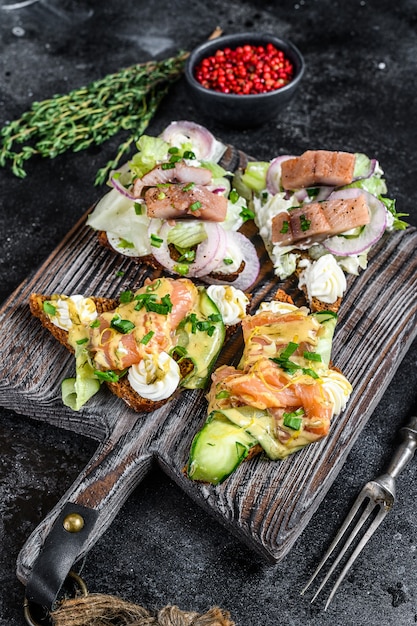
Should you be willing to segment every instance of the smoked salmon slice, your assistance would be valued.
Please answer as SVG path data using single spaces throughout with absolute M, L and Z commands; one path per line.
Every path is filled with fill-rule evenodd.
M 321 150 L 310 150 L 303 153 L 301 156 L 283 161 L 281 165 L 281 185 L 286 190 L 292 190 L 311 187 L 317 185 L 325 185 L 337 187 L 350 184 L 353 180 L 356 155 L 350 153 Z
M 285 246 L 304 241 L 315 242 L 321 241 L 329 237 L 343 233 L 357 227 L 364 226 L 370 222 L 370 215 L 364 194 L 359 194 L 358 196 L 349 198 L 337 198 L 319 202 L 314 202 L 277 214 L 272 220 L 272 242 Z
M 147 213 L 150 218 L 158 218 L 166 220 L 188 217 L 200 219 L 215 222 L 223 222 L 226 217 L 228 203 L 226 197 L 222 195 L 214 193 L 207 188 L 201 185 L 179 184 L 169 184 L 161 187 L 152 187 L 147 190 L 144 197 L 147 208 Z

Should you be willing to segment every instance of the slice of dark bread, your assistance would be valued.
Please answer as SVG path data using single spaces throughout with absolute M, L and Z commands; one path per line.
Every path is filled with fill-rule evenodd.
M 178 388 L 173 395 L 166 399 L 158 401 L 153 401 L 139 395 L 131 386 L 127 377 L 125 376 L 120 378 L 118 382 L 114 382 L 104 381 L 111 392 L 120 398 L 130 407 L 137 412 L 150 412 L 164 405 L 179 393 L 182 388 Z M 42 324 L 56 339 L 72 353 L 74 353 L 74 349 L 68 341 L 68 332 L 55 325 L 44 311 L 43 306 L 44 302 L 50 300 L 51 296 L 35 293 L 30 295 L 29 304 L 31 313 L 40 320 Z M 104 312 L 114 310 L 119 304 L 118 300 L 98 297 L 91 297 L 95 304 L 99 315 Z M 180 363 L 180 370 L 183 378 L 187 372 L 188 367 L 186 359 Z

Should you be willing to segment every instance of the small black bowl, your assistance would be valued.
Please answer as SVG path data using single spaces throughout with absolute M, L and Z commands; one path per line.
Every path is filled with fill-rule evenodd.
M 256 34 L 248 32 L 220 37 L 202 44 L 193 50 L 187 60 L 185 68 L 185 76 L 193 102 L 198 110 L 205 116 L 225 125 L 237 128 L 247 128 L 259 126 L 275 118 L 294 96 L 299 86 L 303 76 L 305 67 L 304 59 L 298 48 L 288 41 L 267 33 Z M 286 85 L 274 91 L 264 93 L 244 95 L 218 92 L 204 87 L 198 82 L 194 75 L 196 66 L 205 58 L 214 55 L 217 50 L 222 50 L 226 48 L 234 49 L 245 44 L 263 46 L 270 43 L 278 49 L 293 63 L 294 73 L 292 80 Z

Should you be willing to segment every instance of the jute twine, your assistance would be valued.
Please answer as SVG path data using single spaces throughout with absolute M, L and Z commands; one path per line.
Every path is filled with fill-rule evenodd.
M 156 612 L 151 612 L 141 606 L 129 602 L 115 596 L 100 594 L 90 594 L 65 600 L 51 614 L 52 623 L 56 626 L 235 626 L 235 622 L 231 620 L 228 612 L 216 607 L 211 608 L 207 613 L 201 614 L 194 612 L 184 612 L 176 606 L 167 606 Z

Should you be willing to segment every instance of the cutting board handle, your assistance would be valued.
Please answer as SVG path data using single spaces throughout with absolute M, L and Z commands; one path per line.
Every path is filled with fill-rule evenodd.
M 27 600 L 51 609 L 67 576 L 75 563 L 81 560 L 109 526 L 132 491 L 148 472 L 152 463 L 151 438 L 146 436 L 146 423 L 139 414 L 126 416 L 118 422 L 112 434 L 99 445 L 93 457 L 63 497 L 32 533 L 19 553 L 17 561 L 17 577 L 26 587 Z

